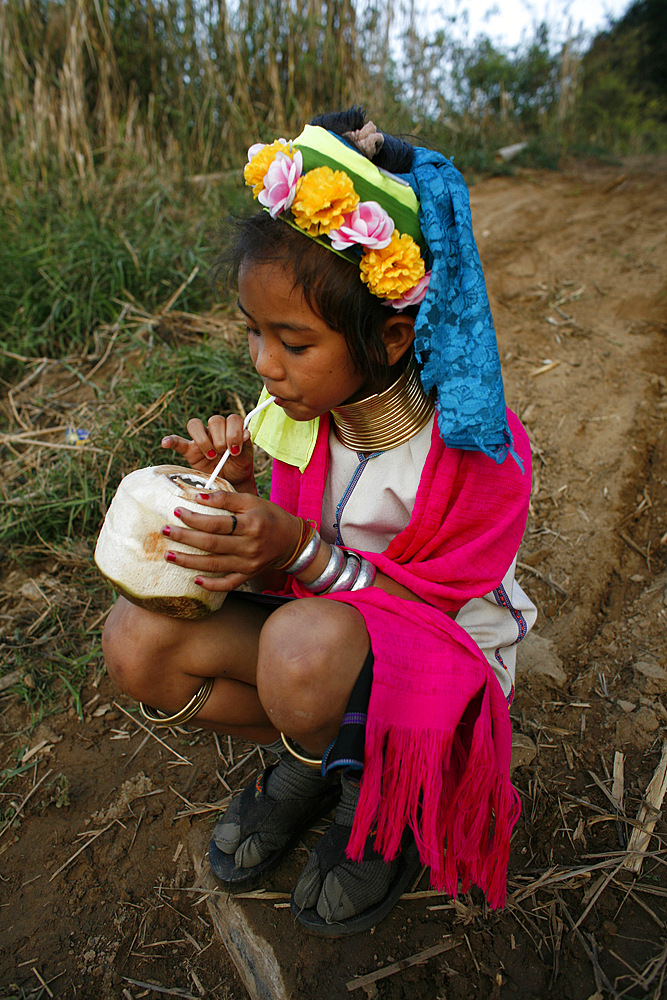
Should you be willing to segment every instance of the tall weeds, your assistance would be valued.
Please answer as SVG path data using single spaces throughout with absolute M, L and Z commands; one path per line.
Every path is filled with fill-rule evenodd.
M 135 161 L 181 174 L 221 169 L 237 164 L 252 137 L 274 136 L 276 132 L 292 133 L 316 111 L 366 100 L 370 93 L 369 75 L 359 49 L 357 18 L 352 0 L 290 0 L 240 0 L 233 8 L 221 0 L 207 0 L 196 5 L 190 0 L 143 0 L 67 0 L 63 2 L 4 0 L 0 5 L 0 131 L 3 137 L 1 169 L 4 181 L 47 184 L 54 178 L 76 177 L 84 196 L 93 197 L 101 169 L 110 164 Z

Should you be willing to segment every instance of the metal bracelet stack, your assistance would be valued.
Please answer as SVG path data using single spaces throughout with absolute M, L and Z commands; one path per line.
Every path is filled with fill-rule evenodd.
M 319 551 L 321 540 L 319 532 L 313 528 L 311 536 L 303 548 L 301 549 L 296 557 L 288 566 L 284 567 L 284 571 L 289 574 L 294 575 L 302 572 L 310 566 L 315 559 Z
M 357 553 L 345 551 L 338 546 L 332 544 L 330 558 L 323 572 L 314 580 L 306 584 L 302 584 L 306 590 L 316 595 L 359 590 L 372 585 L 376 574 L 375 566 Z
M 300 527 L 300 534 L 298 543 L 290 555 L 285 559 L 273 564 L 273 569 L 289 572 L 295 572 L 292 567 L 298 563 L 300 567 L 296 572 L 299 572 L 313 561 L 310 559 L 303 564 L 300 562 L 307 549 L 310 554 L 312 547 L 308 548 L 316 535 L 318 544 L 315 550 L 315 555 L 318 551 L 320 535 L 317 532 L 315 522 L 299 517 Z
M 331 553 L 327 565 L 321 574 L 314 580 L 309 583 L 302 583 L 305 589 L 313 594 L 318 595 L 325 593 L 339 578 L 345 562 L 345 555 L 340 547 L 332 544 Z

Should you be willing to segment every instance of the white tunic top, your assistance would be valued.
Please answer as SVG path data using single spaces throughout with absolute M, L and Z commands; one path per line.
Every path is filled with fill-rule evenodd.
M 413 510 L 421 475 L 431 444 L 434 417 L 420 432 L 398 448 L 366 456 L 346 447 L 336 437 L 333 426 L 329 436 L 330 462 L 323 500 L 321 534 L 325 541 L 369 552 L 383 552 L 395 536 L 407 526 Z M 461 608 L 455 619 L 478 645 L 493 668 L 507 699 L 513 696 L 516 661 L 516 645 L 529 631 L 537 617 L 536 608 L 514 579 L 516 558 L 499 587 L 483 597 L 473 599 Z

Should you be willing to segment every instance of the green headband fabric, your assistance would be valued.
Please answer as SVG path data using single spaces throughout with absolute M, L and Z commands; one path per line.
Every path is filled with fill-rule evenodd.
M 341 138 L 319 126 L 306 125 L 301 134 L 293 142 L 293 146 L 302 153 L 304 172 L 326 165 L 333 170 L 344 170 L 352 181 L 361 201 L 374 201 L 380 204 L 390 216 L 399 232 L 408 234 L 414 239 L 423 256 L 426 250 L 426 243 L 419 224 L 419 201 L 409 184 L 383 171 Z

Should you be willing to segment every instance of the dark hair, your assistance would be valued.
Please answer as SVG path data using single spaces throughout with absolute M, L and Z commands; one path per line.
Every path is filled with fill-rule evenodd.
M 373 295 L 361 280 L 358 265 L 340 256 L 280 219 L 273 219 L 266 211 L 250 217 L 230 220 L 224 231 L 223 252 L 214 266 L 214 275 L 224 274 L 232 280 L 243 263 L 282 265 L 293 273 L 295 286 L 301 286 L 307 305 L 332 328 L 344 336 L 352 359 L 358 372 L 369 381 L 388 372 L 387 356 L 382 335 L 384 324 L 391 314 L 379 298 Z M 400 140 L 386 135 L 384 145 L 373 161 L 384 169 L 397 173 L 409 171 L 412 163 L 412 147 Z M 365 118 L 363 109 L 355 107 L 346 111 L 326 114 L 313 119 L 310 124 L 321 126 L 339 135 L 362 128 Z M 416 315 L 417 307 L 406 309 L 408 315 Z

